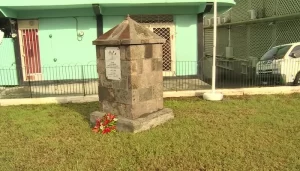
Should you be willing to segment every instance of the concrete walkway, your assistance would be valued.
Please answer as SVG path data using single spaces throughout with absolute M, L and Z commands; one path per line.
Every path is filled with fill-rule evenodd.
M 53 104 L 74 103 L 95 102 L 98 101 L 98 95 L 93 95 L 89 96 L 78 96 L 58 97 L 36 98 L 11 99 L 0 99 L 0 106 L 24 105 L 49 104 Z M 252 88 L 230 89 L 218 89 L 217 91 L 222 93 L 226 96 L 230 96 L 253 95 L 259 95 L 282 94 L 287 94 L 300 93 L 300 86 L 285 86 L 283 87 L 274 87 Z M 211 90 L 198 90 L 196 91 L 174 91 L 164 92 L 164 96 L 165 98 L 176 97 L 187 97 L 202 96 L 205 92 L 209 92 Z
M 56 84 L 52 83 L 53 84 L 37 85 L 33 82 L 31 86 L 9 87 L 0 87 L 0 99 L 24 98 L 29 98 L 33 97 L 34 98 L 46 97 L 69 96 L 74 96 L 93 95 L 97 95 L 98 91 L 98 82 L 93 80 L 91 81 L 87 80 L 81 83 L 60 83 Z M 198 90 L 209 89 L 210 85 L 206 83 L 199 79 L 189 79 L 191 78 L 184 79 L 174 79 L 164 80 L 163 85 L 165 91 L 171 91 L 194 90 Z

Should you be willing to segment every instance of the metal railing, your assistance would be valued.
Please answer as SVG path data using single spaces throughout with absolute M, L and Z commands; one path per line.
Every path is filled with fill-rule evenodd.
M 32 98 L 45 97 L 77 95 L 81 95 L 83 96 L 97 94 L 98 90 L 98 76 L 97 72 L 96 65 L 76 65 L 72 66 L 57 66 L 41 67 L 41 73 L 30 73 L 30 69 L 26 67 L 19 68 L 17 67 L 4 68 L 0 68 L 0 98 Z
M 46 97 L 69 96 L 78 95 L 82 96 L 98 94 L 98 79 L 97 68 L 94 63 L 93 65 L 58 66 L 41 67 L 41 73 L 29 73 L 30 69 L 26 68 L 17 68 L 13 66 L 8 68 L 0 67 L 0 99 L 19 98 L 33 98 Z M 286 85 L 299 84 L 300 74 L 298 74 L 300 70 L 300 59 L 277 60 L 265 61 L 237 60 L 219 58 L 217 61 L 217 76 L 216 84 L 217 88 L 242 88 L 268 86 L 282 86 Z M 208 57 L 199 62 L 195 61 L 177 61 L 172 63 L 173 70 L 163 72 L 164 76 L 163 86 L 165 91 L 200 90 L 211 88 L 211 66 L 212 60 Z

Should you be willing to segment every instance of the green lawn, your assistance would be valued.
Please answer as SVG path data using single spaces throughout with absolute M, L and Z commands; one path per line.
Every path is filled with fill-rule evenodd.
M 178 170 L 256 170 L 300 170 L 300 95 L 291 95 L 289 96 L 260 96 L 227 98 L 222 102 L 210 102 L 204 101 L 199 98 L 175 99 L 169 99 L 165 101 L 165 106 L 174 109 L 175 119 L 163 125 L 149 131 L 133 135 L 124 133 L 108 135 L 95 134 L 90 130 L 88 120 L 88 114 L 97 109 L 97 103 L 81 104 L 4 107 L 0 108 L 0 171 L 13 170 L 78 170 L 82 171 L 93 170 L 138 170 L 169 170 L 173 171 Z

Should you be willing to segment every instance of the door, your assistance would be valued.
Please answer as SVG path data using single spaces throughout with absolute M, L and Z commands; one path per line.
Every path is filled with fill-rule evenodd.
M 41 72 L 40 51 L 39 47 L 38 28 L 38 24 L 37 20 L 20 20 L 22 21 L 18 21 L 19 26 L 20 44 L 20 49 L 22 58 L 22 62 L 23 74 L 24 81 L 34 81 L 41 80 L 41 76 L 42 76 Z
M 150 29 L 153 32 L 165 39 L 166 39 L 166 43 L 164 44 L 163 45 L 163 75 L 166 76 L 175 76 L 176 74 L 176 69 L 175 50 L 175 27 L 173 23 L 154 23 L 150 24 L 142 24 L 144 25 Z
M 286 54 L 289 55 L 288 62 L 287 73 L 290 79 L 289 83 L 290 82 L 294 82 L 295 79 L 298 73 L 300 73 L 300 45 L 296 45 L 298 46 L 295 46 L 292 50 L 290 54 Z M 298 82 L 300 81 L 298 80 L 297 80 Z

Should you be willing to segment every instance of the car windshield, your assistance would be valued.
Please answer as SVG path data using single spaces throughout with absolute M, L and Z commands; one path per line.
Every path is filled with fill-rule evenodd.
M 265 53 L 261 59 L 262 60 L 269 60 L 278 59 L 282 59 L 290 48 L 292 46 L 290 45 L 286 45 L 282 46 L 274 47 L 267 52 L 268 53 Z

